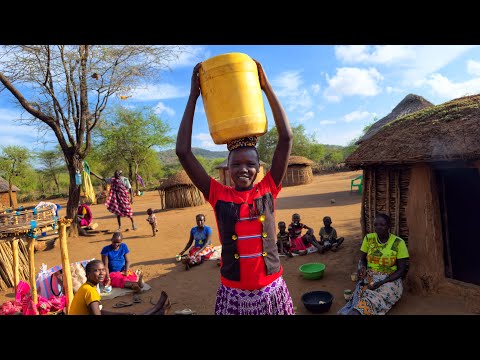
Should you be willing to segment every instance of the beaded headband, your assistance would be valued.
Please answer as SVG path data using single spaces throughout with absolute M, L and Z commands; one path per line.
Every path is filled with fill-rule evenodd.
M 231 151 L 238 148 L 243 147 L 255 147 L 257 143 L 258 137 L 259 136 L 248 136 L 250 137 L 245 137 L 237 139 L 235 139 L 227 143 L 227 147 L 228 151 Z

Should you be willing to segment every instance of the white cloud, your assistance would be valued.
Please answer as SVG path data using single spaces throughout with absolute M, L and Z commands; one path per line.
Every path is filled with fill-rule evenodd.
M 480 78 L 478 78 L 459 83 L 452 83 L 449 79 L 445 77 L 440 74 L 433 74 L 427 79 L 426 84 L 431 87 L 431 90 L 437 95 L 447 100 L 445 101 L 460 97 L 480 93 Z
M 479 76 L 480 76 L 480 62 L 472 60 L 468 60 L 467 63 L 467 71 L 470 75 Z
M 347 122 L 357 121 L 371 119 L 376 118 L 374 117 L 378 115 L 376 113 L 372 113 L 365 111 L 360 111 L 356 110 L 344 116 L 344 121 Z
M 359 136 L 363 133 L 363 129 L 359 128 L 360 129 L 352 130 L 347 132 L 343 131 L 339 131 L 327 132 L 321 129 L 314 129 L 315 138 L 318 142 L 322 144 L 337 145 L 346 146 L 351 141 L 355 138 Z
M 324 92 L 324 95 L 328 101 L 336 102 L 340 101 L 343 96 L 351 96 L 355 95 L 370 96 L 374 96 L 380 93 L 381 90 L 378 84 L 384 77 L 374 68 L 365 69 L 345 67 L 346 68 L 338 68 L 336 75 L 331 78 L 326 73 L 326 79 L 329 86 Z
M 131 94 L 132 98 L 138 101 L 142 101 L 163 100 L 168 99 L 185 97 L 189 95 L 189 90 L 175 86 L 171 84 L 148 84 L 144 87 L 133 90 Z
M 172 68 L 175 68 L 191 66 L 193 72 L 193 67 L 198 63 L 210 57 L 210 52 L 206 48 L 199 46 L 195 46 L 189 45 L 185 47 L 185 51 L 180 54 L 178 59 L 175 60 L 172 65 Z
M 4 108 L 0 108 L 0 123 L 4 124 L 2 123 L 9 121 L 16 120 L 21 118 L 21 113 L 17 111 L 15 111 L 8 109 Z
M 336 124 L 336 121 L 332 120 L 322 120 L 318 123 L 321 125 L 331 125 Z
M 402 85 L 408 85 L 419 86 L 432 74 L 437 72 L 463 54 L 475 46 L 451 45 L 434 45 L 430 46 L 415 46 L 416 56 L 410 63 L 403 63 L 402 66 L 408 68 L 402 73 L 403 80 Z
M 40 140 L 45 141 L 56 141 L 51 131 L 49 131 L 45 136 L 44 133 L 39 134 L 34 126 L 23 125 L 21 122 L 15 122 L 23 116 L 21 112 L 3 108 L 0 108 L 0 146 L 11 145 L 22 146 L 33 149 L 39 144 Z
M 198 147 L 214 151 L 226 151 L 227 149 L 226 145 L 218 145 L 214 143 L 209 133 L 199 133 L 195 135 L 193 135 L 193 139 L 196 140 L 197 145 L 194 147 Z
M 159 102 L 154 108 L 154 112 L 157 114 L 162 115 L 160 114 L 164 113 L 169 116 L 173 117 L 175 114 L 175 110 L 165 105 L 161 102 Z
M 386 89 L 385 89 L 388 94 L 395 93 L 400 93 L 405 91 L 403 90 L 402 89 L 389 86 L 387 86 Z
M 311 119 L 314 118 L 315 114 L 313 113 L 315 112 L 309 111 L 299 118 L 298 117 L 298 121 L 304 123 L 302 122 L 306 122 Z
M 344 45 L 335 47 L 335 54 L 338 59 L 347 63 L 377 64 L 382 65 L 400 65 L 396 71 L 400 76 L 402 85 L 417 86 L 421 86 L 428 77 L 430 75 L 438 71 L 477 45 L 393 45 L 371 46 L 361 45 L 347 46 Z
M 312 92 L 313 94 L 317 94 L 319 93 L 321 88 L 319 84 L 315 84 L 311 85 Z
M 362 63 L 385 64 L 391 64 L 405 61 L 407 59 L 415 59 L 415 46 L 407 45 L 384 45 L 380 46 L 352 45 L 335 46 L 335 54 L 338 59 L 346 63 Z
M 302 71 L 288 71 L 282 73 L 277 77 L 272 80 L 272 85 L 274 85 L 277 96 L 285 98 L 284 105 L 287 111 L 304 110 L 308 110 L 312 107 L 313 103 L 311 96 L 308 90 L 302 87 L 303 83 L 300 73 Z

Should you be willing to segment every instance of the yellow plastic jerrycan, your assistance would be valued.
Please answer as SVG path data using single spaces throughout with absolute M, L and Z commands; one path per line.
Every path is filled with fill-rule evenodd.
M 259 81 L 257 65 L 248 55 L 241 53 L 228 53 L 213 57 L 203 62 L 199 71 L 200 87 L 204 106 L 211 136 L 215 144 L 225 144 L 229 141 L 243 137 L 266 134 L 267 128 L 267 123 L 261 87 Z

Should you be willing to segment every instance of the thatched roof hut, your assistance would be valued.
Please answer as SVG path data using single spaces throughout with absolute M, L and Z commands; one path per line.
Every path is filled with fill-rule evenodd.
M 398 118 L 428 107 L 434 106 L 432 103 L 420 96 L 413 94 L 408 94 L 388 115 L 374 123 L 363 137 L 359 139 L 356 143 L 358 145 L 365 141 L 369 139 L 381 129 L 385 125 Z
M 461 286 L 455 284 L 451 279 L 466 283 L 480 285 L 480 268 L 477 264 L 476 254 L 480 253 L 480 244 L 477 227 L 480 201 L 480 95 L 459 98 L 437 106 L 429 107 L 399 118 L 382 127 L 379 131 L 363 142 L 345 161 L 351 168 L 364 170 L 364 187 L 362 202 L 361 219 L 363 234 L 373 232 L 373 219 L 376 213 L 387 213 L 392 217 L 392 231 L 407 241 L 410 254 L 410 269 L 407 275 L 407 288 L 419 292 L 429 292 L 441 289 L 449 289 L 465 296 L 480 296 L 480 286 Z
M 197 206 L 205 203 L 203 195 L 195 186 L 190 179 L 185 170 L 182 170 L 168 178 L 158 187 L 161 199 L 161 209 L 180 208 Z
M 220 183 L 227 186 L 233 186 L 232 181 L 231 183 L 230 173 L 228 169 L 228 158 L 214 168 L 219 170 L 219 173 Z M 266 163 L 260 160 L 260 164 L 259 173 L 258 173 L 254 183 L 257 183 L 262 180 L 265 175 L 265 167 Z
M 10 200 L 8 190 L 9 192 L 9 186 L 8 182 L 4 178 L 0 177 L 0 203 L 4 205 L 5 207 L 9 207 L 10 205 Z M 13 184 L 12 191 L 12 195 L 13 207 L 17 207 L 17 199 L 16 192 L 20 190 L 19 188 L 14 185 Z
M 305 157 L 299 156 L 290 156 L 289 158 L 287 171 L 282 181 L 282 186 L 291 186 L 302 185 L 310 183 L 313 181 L 313 175 L 312 166 L 314 163 L 313 161 Z

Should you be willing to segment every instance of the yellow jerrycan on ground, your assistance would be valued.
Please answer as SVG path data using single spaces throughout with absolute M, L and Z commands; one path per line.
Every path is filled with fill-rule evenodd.
M 210 58 L 203 62 L 199 71 L 199 76 L 202 98 L 211 136 L 215 144 L 225 144 L 232 140 L 248 136 L 261 135 L 265 134 L 267 130 L 267 122 L 263 100 L 263 95 L 259 81 L 257 65 L 248 55 L 241 53 L 227 53 Z

